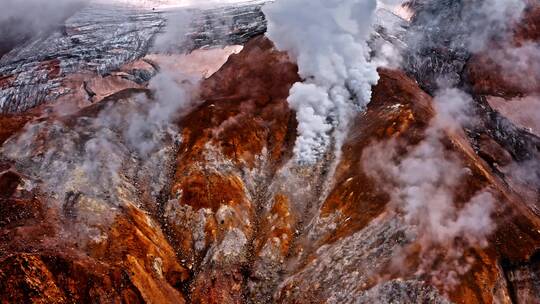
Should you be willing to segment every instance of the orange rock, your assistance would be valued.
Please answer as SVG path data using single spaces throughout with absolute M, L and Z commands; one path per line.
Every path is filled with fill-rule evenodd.
M 22 130 L 26 123 L 34 117 L 32 115 L 24 114 L 0 114 L 0 146 L 10 137 L 18 132 Z
M 540 222 L 533 205 L 508 185 L 483 159 L 503 164 L 512 160 L 504 149 L 489 138 L 480 138 L 479 157 L 462 130 L 443 130 L 442 143 L 444 153 L 456 158 L 468 172 L 458 183 L 453 199 L 458 207 L 463 207 L 477 191 L 488 188 L 498 201 L 493 217 L 498 226 L 484 247 L 471 245 L 458 259 L 468 261 L 470 268 L 458 274 L 458 283 L 450 290 L 418 272 L 426 245 L 407 236 L 407 227 L 401 220 L 402 214 L 389 209 L 391 194 L 385 184 L 368 172 L 362 155 L 374 142 L 395 141 L 399 158 L 424 139 L 434 113 L 431 97 L 419 88 L 417 83 L 400 71 L 380 69 L 380 82 L 373 89 L 373 98 L 366 111 L 359 114 L 352 126 L 340 160 L 335 169 L 320 170 L 334 174 L 309 190 L 323 205 L 297 199 L 293 194 L 304 190 L 280 174 L 291 157 L 296 135 L 296 120 L 286 101 L 291 85 L 299 79 L 296 66 L 264 37 L 256 37 L 240 53 L 231 56 L 221 69 L 202 82 L 200 96 L 205 102 L 179 120 L 182 138 L 169 182 L 153 207 L 128 203 L 116 207 L 109 224 L 96 227 L 102 234 L 93 238 L 85 231 L 80 232 L 86 242 L 78 243 L 62 237 L 78 223 L 48 203 L 59 203 L 39 192 L 39 180 L 33 189 L 22 187 L 31 178 L 20 175 L 8 164 L 0 164 L 0 302 L 62 303 L 69 301 L 80 303 L 243 303 L 247 302 L 322 303 L 339 294 L 352 297 L 388 282 L 393 282 L 405 289 L 398 289 L 398 295 L 420 293 L 429 296 L 444 294 L 457 303 L 491 303 L 495 300 L 506 302 L 535 294 L 536 249 L 540 247 Z M 144 88 L 119 89 L 121 84 L 102 94 L 105 98 L 59 119 L 70 128 L 81 117 L 94 118 L 107 104 L 135 93 L 152 94 Z M 31 117 L 8 116 L 0 118 L 4 139 L 18 132 Z M 452 246 L 460 246 L 460 239 L 441 244 L 430 244 L 429 249 L 438 265 L 448 262 Z M 402 261 L 401 268 L 397 270 L 392 260 L 398 253 Z M 38 145 L 47 148 L 46 138 L 38 138 Z M 315 207 L 314 218 L 304 216 Z M 137 185 L 137 190 L 146 191 L 148 185 Z M 305 178 L 323 178 L 319 176 L 297 174 Z
M 475 94 L 498 96 L 506 98 L 540 93 L 540 75 L 537 64 L 538 58 L 538 46 L 526 48 L 531 44 L 536 44 L 540 42 L 540 5 L 531 0 L 523 18 L 520 22 L 514 29 L 513 36 L 510 37 L 512 41 L 493 42 L 488 50 L 472 56 L 467 65 L 466 72 L 468 79 L 472 85 Z

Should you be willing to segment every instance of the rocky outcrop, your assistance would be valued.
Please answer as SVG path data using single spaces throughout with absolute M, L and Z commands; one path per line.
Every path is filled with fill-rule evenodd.
M 108 302 L 113 301 L 162 303 L 190 301 L 198 303 L 289 302 L 300 303 L 329 302 L 368 302 L 375 298 L 405 301 L 487 303 L 531 296 L 535 289 L 526 287 L 535 277 L 534 267 L 526 268 L 529 275 L 516 277 L 538 249 L 540 222 L 530 208 L 475 152 L 464 133 L 453 131 L 444 132 L 444 154 L 458 158 L 469 173 L 456 188 L 456 202 L 464 205 L 481 189 L 489 188 L 498 202 L 495 210 L 496 228 L 485 246 L 476 245 L 462 249 L 467 271 L 458 272 L 456 285 L 448 289 L 445 283 L 418 271 L 425 267 L 421 244 L 414 236 L 415 229 L 389 207 L 391 194 L 366 167 L 365 157 L 376 142 L 395 141 L 404 149 L 412 149 L 422 141 L 433 117 L 432 98 L 401 71 L 379 70 L 381 78 L 366 112 L 358 116 L 332 176 L 326 181 L 305 184 L 302 180 L 311 178 L 309 171 L 291 165 L 290 159 L 296 134 L 296 121 L 286 102 L 289 87 L 298 80 L 297 69 L 284 53 L 276 52 L 268 40 L 260 37 L 250 41 L 240 53 L 232 56 L 220 70 L 202 83 L 200 95 L 204 102 L 179 121 L 182 141 L 177 148 L 169 142 L 161 167 L 132 160 L 126 143 L 109 141 L 117 147 L 105 156 L 119 165 L 120 180 L 101 177 L 106 183 L 86 188 L 76 168 L 57 180 L 51 193 L 49 175 L 35 174 L 37 169 L 59 173 L 59 161 L 79 165 L 70 147 L 84 144 L 88 119 L 113 110 L 108 104 L 127 110 L 130 98 L 146 92 L 125 90 L 60 120 L 47 122 L 35 130 L 45 141 L 31 143 L 32 156 L 15 155 L 5 146 L 1 180 L 2 187 L 1 256 L 0 290 L 4 301 L 63 302 L 67 300 Z M 433 246 L 429 253 L 450 264 L 457 262 L 445 252 L 459 240 Z M 299 186 L 321 187 L 321 204 L 314 204 Z M 135 174 L 134 169 L 153 175 L 158 170 L 171 173 L 172 180 L 153 184 L 162 179 Z M 56 163 L 36 162 L 40 155 L 55 154 Z M 396 251 L 406 262 L 396 267 Z M 63 139 L 51 139 L 58 132 L 66 134 Z M 497 155 L 493 150 L 486 147 L 484 155 Z M 311 218 L 303 213 L 314 208 Z M 64 193 L 52 194 L 64 187 Z
M 128 172 L 131 177 L 118 179 L 109 175 L 122 173 L 100 172 L 98 179 L 93 179 L 92 172 L 84 168 L 90 164 L 80 160 L 80 153 L 94 146 L 95 139 L 81 138 L 84 122 L 101 111 L 106 105 L 117 98 L 125 100 L 131 96 L 125 92 L 106 100 L 98 107 L 88 108 L 64 120 L 51 119 L 40 125 L 35 122 L 28 125 L 22 134 L 28 136 L 29 141 L 19 138 L 19 143 L 26 142 L 29 154 L 20 158 L 9 151 L 2 151 L 11 159 L 2 164 L 0 179 L 2 185 L 0 243 L 0 280 L 1 300 L 7 302 L 63 303 L 67 302 L 141 302 L 182 303 L 184 298 L 177 288 L 187 277 L 187 270 L 180 265 L 172 248 L 156 222 L 134 204 L 143 204 L 136 191 L 144 192 L 146 188 L 134 189 L 138 179 Z M 94 149 L 96 166 L 102 156 L 121 162 L 128 160 L 128 153 L 121 143 L 110 141 L 119 150 L 110 153 Z M 107 132 L 108 128 L 101 126 L 98 132 Z M 79 152 L 72 144 L 81 145 Z M 64 133 L 63 137 L 57 137 L 56 132 Z M 55 155 L 53 160 L 45 155 Z
M 242 44 L 252 37 L 265 32 L 266 24 L 261 9 L 262 3 L 225 6 L 218 9 L 193 9 L 186 11 L 172 12 L 120 7 L 109 5 L 92 3 L 66 20 L 62 30 L 46 32 L 19 45 L 0 59 L 0 113 L 19 113 L 44 103 L 50 103 L 62 98 L 71 98 L 83 84 L 78 82 L 73 87 L 73 79 L 80 79 L 82 74 L 87 78 L 110 78 L 106 81 L 119 81 L 111 73 L 124 65 L 141 58 L 150 52 L 159 52 L 164 50 L 150 50 L 156 34 L 166 30 L 167 20 L 177 18 L 192 18 L 190 28 L 184 33 L 186 42 L 182 36 L 170 38 L 182 41 L 168 41 L 174 47 L 173 51 L 179 53 L 205 47 Z M 148 69 L 132 69 L 119 77 L 138 83 L 147 82 L 152 75 L 147 73 Z M 184 14 L 178 17 L 174 14 Z M 183 45 L 176 46 L 176 42 Z
M 117 303 L 372 303 L 378 301 L 404 303 L 529 303 L 540 297 L 537 281 L 539 274 L 540 223 L 537 197 L 508 168 L 532 160 L 539 146 L 537 137 L 509 123 L 491 108 L 482 94 L 473 92 L 478 121 L 468 128 L 440 123 L 429 76 L 421 73 L 427 67 L 415 59 L 409 71 L 379 69 L 380 78 L 366 111 L 357 113 L 339 157 L 330 152 L 313 166 L 297 164 L 292 156 L 298 128 L 294 112 L 287 105 L 290 86 L 300 80 L 297 66 L 262 35 L 252 39 L 213 74 L 222 56 L 191 54 L 181 60 L 202 63 L 190 71 L 204 78 L 195 92 L 182 93 L 186 103 L 171 111 L 172 125 L 146 119 L 169 103 L 160 103 L 160 90 L 148 84 L 165 63 L 180 57 L 156 55 L 130 61 L 105 75 L 78 73 L 69 78 L 79 98 L 64 99 L 23 113 L 0 116 L 0 301 L 10 303 Z M 419 216 L 398 202 L 414 195 L 423 195 Z M 172 71 L 172 81 L 181 86 L 191 86 L 192 77 L 183 78 Z M 48 62 L 45 68 L 50 75 L 58 74 L 58 62 Z M 457 64 L 450 67 L 465 82 Z M 11 87 L 9 76 L 0 85 Z M 421 74 L 426 79 L 415 79 L 409 75 Z

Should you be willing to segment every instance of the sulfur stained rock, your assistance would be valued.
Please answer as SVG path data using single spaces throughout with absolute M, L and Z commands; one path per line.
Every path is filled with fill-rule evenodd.
M 23 115 L 15 114 L 11 115 L 7 114 L 5 115 L 0 115 L 0 145 L 4 143 L 9 137 L 16 133 L 20 131 L 28 121 L 32 119 L 32 115 L 27 115 L 21 114 Z
M 55 239 L 61 228 L 52 222 L 49 235 L 40 235 L 29 229 L 31 225 L 37 225 L 26 221 L 26 232 L 38 238 L 27 238 L 25 242 L 18 242 L 18 231 L 4 238 L 7 229 L 15 230 L 19 228 L 2 225 L 2 248 L 0 258 L 0 299 L 9 303 L 17 302 L 54 303 L 74 302 L 79 303 L 97 302 L 102 303 L 118 302 L 131 303 L 183 303 L 184 299 L 181 292 L 177 290 L 188 277 L 188 273 L 177 261 L 174 252 L 157 226 L 143 212 L 129 206 L 124 214 L 118 215 L 110 230 L 103 239 L 90 242 L 87 248 L 74 248 L 69 240 Z M 53 215 L 49 213 L 39 221 L 54 221 Z M 9 253 L 5 252 L 7 246 Z
M 481 136 L 479 143 L 479 147 L 478 152 L 480 157 L 481 157 L 488 162 L 497 166 L 501 167 L 509 165 L 512 161 L 512 156 L 503 148 L 496 142 L 488 136 Z
M 57 291 L 53 298 L 48 298 L 50 291 L 28 287 L 36 290 L 31 299 L 21 298 L 23 302 L 67 302 L 84 303 L 93 302 L 106 303 L 117 302 L 140 303 L 183 303 L 184 297 L 181 290 L 189 275 L 188 271 L 181 266 L 174 251 L 163 233 L 160 226 L 150 214 L 141 210 L 143 203 L 142 193 L 153 187 L 159 187 L 159 179 L 148 173 L 149 182 L 135 189 L 138 182 L 132 168 L 120 173 L 127 177 L 117 180 L 105 174 L 96 179 L 91 178 L 91 171 L 84 170 L 86 160 L 80 158 L 76 146 L 86 152 L 85 144 L 94 137 L 87 136 L 86 122 L 100 115 L 106 109 L 111 111 L 111 104 L 126 105 L 136 92 L 129 91 L 111 95 L 102 102 L 69 115 L 60 117 L 52 116 L 39 122 L 32 122 L 24 132 L 11 139 L 16 143 L 25 142 L 19 146 L 12 142 L 5 144 L 15 149 L 26 147 L 27 158 L 17 153 L 4 152 L 3 157 L 13 158 L 0 171 L 0 182 L 3 186 L 0 202 L 0 260 L 9 264 L 13 255 L 32 255 L 32 273 L 20 268 L 6 268 L 2 280 L 2 288 L 17 287 L 11 292 L 2 291 L 2 295 L 18 297 L 25 294 L 26 282 L 36 275 L 36 286 L 50 286 Z M 116 136 L 107 138 L 109 146 L 118 147 L 103 155 L 112 164 L 130 164 L 142 172 L 151 165 L 134 162 L 124 145 Z M 98 163 L 102 150 L 94 150 L 93 162 Z M 108 125 L 100 136 L 115 134 Z M 51 162 L 42 158 L 47 154 L 55 154 Z M 163 162 L 166 158 L 159 150 L 157 154 Z M 15 157 L 20 161 L 11 162 Z
M 496 96 L 507 98 L 532 94 L 538 94 L 540 90 L 540 75 L 538 71 L 538 44 L 540 37 L 540 6 L 535 1 L 530 1 L 519 24 L 514 26 L 513 34 L 504 41 L 493 42 L 488 50 L 472 56 L 467 63 L 466 72 L 467 78 L 476 94 Z
M 514 160 L 516 154 L 483 133 L 473 145 L 464 129 L 440 129 L 441 162 L 451 158 L 463 171 L 451 192 L 451 203 L 465 209 L 477 192 L 487 189 L 495 200 L 492 219 L 496 225 L 483 243 L 471 244 L 459 237 L 443 242 L 427 244 L 418 223 L 408 221 L 392 202 L 397 187 L 391 171 L 374 174 L 371 166 L 382 152 L 372 147 L 384 142 L 397 150 L 386 162 L 399 162 L 426 139 L 436 113 L 432 97 L 421 89 L 416 81 L 399 70 L 379 69 L 380 81 L 373 89 L 373 99 L 365 112 L 358 112 L 339 159 L 329 155 L 313 168 L 305 168 L 290 161 L 298 127 L 294 113 L 286 103 L 292 83 L 300 81 L 297 67 L 285 54 L 277 51 L 269 40 L 261 36 L 251 40 L 238 54 L 232 55 L 222 67 L 200 85 L 200 103 L 188 113 L 178 114 L 178 137 L 164 137 L 155 153 L 141 158 L 119 135 L 123 125 L 91 125 L 100 114 L 113 112 L 121 123 L 135 104 L 133 97 L 152 99 L 152 92 L 141 87 L 113 92 L 104 87 L 103 98 L 65 115 L 42 117 L 27 127 L 21 139 L 22 121 L 9 128 L 0 167 L 0 300 L 6 302 L 66 303 L 350 303 L 397 302 L 462 303 L 525 302 L 538 296 L 538 249 L 540 245 L 540 224 L 533 201 L 527 200 L 507 182 L 493 164 L 503 166 Z M 99 178 L 90 179 L 81 173 L 87 144 L 97 134 L 102 135 L 108 149 L 89 149 L 93 163 L 114 165 L 101 167 Z M 452 287 L 426 271 L 426 265 L 436 270 L 448 266 Z M 136 62 L 124 69 L 152 69 L 143 62 Z M 17 139 L 29 146 L 27 150 L 12 150 Z
M 418 251 L 408 251 L 415 246 L 414 227 L 404 223 L 399 213 L 393 214 L 387 207 L 390 195 L 363 167 L 360 156 L 373 142 L 395 138 L 407 147 L 416 145 L 424 137 L 424 131 L 433 115 L 430 96 L 423 92 L 415 82 L 400 72 L 385 70 L 380 70 L 381 79 L 374 89 L 373 99 L 365 114 L 359 116 L 353 127 L 341 161 L 336 170 L 336 182 L 324 203 L 311 235 L 298 237 L 307 252 L 305 260 L 289 273 L 276 293 L 278 302 L 297 303 L 311 303 L 329 299 L 337 303 L 348 303 L 357 297 L 363 298 L 375 292 L 380 297 L 391 297 L 392 292 L 384 282 L 395 277 L 411 281 L 423 287 L 422 282 L 438 287 L 430 296 L 433 301 L 445 302 L 446 297 L 458 303 L 490 303 L 494 298 L 509 302 L 511 291 L 507 289 L 504 272 L 498 264 L 504 257 L 513 260 L 525 259 L 535 252 L 540 240 L 534 232 L 539 223 L 536 217 L 522 200 L 476 155 L 464 134 L 450 132 L 446 134 L 446 148 L 448 155 L 455 153 L 471 173 L 460 184 L 461 193 L 456 193 L 456 202 L 464 202 L 477 191 L 487 186 L 498 195 L 499 204 L 493 217 L 497 222 L 497 229 L 489 239 L 489 246 L 469 248 L 463 255 L 473 261 L 470 268 L 459 276 L 459 284 L 448 291 L 436 282 L 430 282 L 429 277 L 416 276 L 423 258 Z M 445 261 L 447 248 L 441 245 L 430 248 L 430 253 Z M 406 256 L 405 263 L 396 268 L 394 252 Z M 510 233 L 520 237 L 509 237 Z M 501 243 L 504 238 L 508 244 Z M 416 296 L 422 294 L 418 290 Z
M 105 266 L 82 257 L 68 257 L 60 255 L 17 254 L 1 259 L 0 277 L 2 282 L 0 286 L 1 294 L 0 299 L 7 303 L 67 303 L 95 302 L 106 303 L 114 302 L 135 303 L 145 303 L 138 291 L 130 282 L 123 269 Z
M 249 42 L 239 54 L 231 56 L 225 65 L 216 73 L 202 83 L 200 96 L 206 101 L 180 122 L 183 129 L 183 143 L 179 149 L 175 176 L 171 191 L 172 200 L 167 203 L 166 219 L 169 235 L 181 255 L 197 274 L 192 283 L 192 301 L 203 303 L 242 303 L 246 280 L 246 269 L 250 268 L 253 239 L 258 230 L 259 210 L 268 203 L 262 192 L 266 191 L 264 183 L 271 177 L 290 154 L 294 137 L 295 122 L 293 114 L 286 103 L 289 88 L 298 79 L 296 66 L 290 62 L 285 54 L 275 51 L 271 42 L 261 36 Z
M 126 269 L 130 281 L 137 289 L 144 301 L 148 303 L 185 303 L 181 292 L 177 290 L 189 277 L 189 271 L 180 265 L 173 250 L 158 225 L 147 214 L 133 206 L 127 205 L 124 213 L 116 217 L 115 221 L 111 226 L 104 239 L 90 243 L 88 249 L 90 256 L 100 261 Z

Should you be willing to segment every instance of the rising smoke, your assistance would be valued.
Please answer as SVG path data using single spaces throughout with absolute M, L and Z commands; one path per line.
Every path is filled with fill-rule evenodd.
M 358 110 L 364 108 L 371 100 L 371 88 L 378 80 L 377 66 L 369 60 L 370 50 L 367 44 L 372 28 L 372 24 L 377 5 L 377 0 L 279 0 L 265 6 L 263 10 L 268 20 L 267 36 L 282 50 L 288 51 L 289 55 L 298 63 L 300 75 L 305 81 L 297 83 L 292 87 L 288 101 L 291 107 L 297 112 L 298 128 L 298 136 L 294 150 L 297 160 L 301 163 L 315 163 L 328 149 L 333 144 L 338 155 L 347 132 L 351 119 Z
M 63 20 L 75 12 L 88 2 L 88 0 L 58 0 L 53 2 L 46 0 L 27 0 L 23 1 L 17 0 L 4 0 L 2 3 L 2 9 L 0 13 L 0 23 L 7 25 L 10 23 L 19 22 L 9 28 L 16 31 L 37 32 L 49 29 L 51 27 L 57 27 L 63 24 Z
M 1 4 L 2 8 L 0 11 L 0 56 L 11 49 L 15 45 L 24 41 L 25 39 L 47 33 L 60 27 L 65 19 L 84 6 L 89 0 L 57 0 L 53 1 L 43 0 L 3 0 Z
M 424 89 L 433 94 L 438 89 L 437 82 L 443 77 L 449 85 L 457 86 L 461 81 L 461 74 L 470 55 L 489 48 L 492 42 L 507 40 L 513 24 L 519 21 L 525 8 L 525 0 L 493 0 L 467 1 L 411 0 L 406 3 L 414 13 L 411 21 L 411 25 L 405 37 L 407 49 L 404 55 L 405 67 L 410 73 L 414 74 Z
M 154 52 L 163 53 L 178 53 L 191 48 L 191 46 L 186 44 L 191 43 L 188 39 L 189 30 L 191 29 L 192 17 L 193 12 L 185 9 L 175 9 L 164 13 L 167 20 L 165 27 L 160 35 L 157 36 L 152 49 Z
M 526 7 L 526 0 L 493 0 L 467 1 L 414 0 L 406 1 L 408 6 L 412 8 L 415 14 L 412 21 L 414 25 L 408 33 L 407 41 L 413 50 L 429 47 L 439 47 L 446 46 L 452 49 L 459 49 L 463 48 L 470 52 L 477 52 L 486 48 L 489 43 L 495 39 L 500 39 L 507 36 L 512 25 L 520 20 Z
M 0 149 L 0 155 L 17 163 L 17 170 L 36 181 L 47 200 L 47 207 L 67 217 L 63 233 L 72 241 L 84 246 L 90 240 L 98 241 L 105 236 L 119 209 L 130 204 L 139 205 L 143 203 L 140 191 L 147 191 L 150 198 L 156 201 L 144 202 L 156 204 L 159 193 L 165 187 L 168 176 L 167 168 L 173 161 L 177 145 L 180 139 L 174 122 L 197 101 L 191 97 L 191 90 L 196 84 L 189 79 L 179 82 L 177 72 L 173 77 L 163 71 L 152 80 L 149 86 L 152 90 L 152 94 L 138 94 L 110 102 L 95 117 L 76 114 L 75 121 L 69 122 L 73 117 L 30 124 L 23 133 L 7 141 Z M 158 205 L 150 205 L 154 208 Z
M 160 137 L 165 135 L 174 136 L 178 131 L 172 123 L 184 113 L 187 113 L 193 106 L 197 104 L 191 93 L 196 91 L 199 79 L 193 77 L 188 75 L 179 76 L 178 72 L 163 69 L 160 73 L 153 78 L 148 87 L 155 92 L 155 102 L 149 102 L 144 98 L 139 100 L 139 111 L 130 113 L 131 114 L 127 122 L 128 127 L 124 130 L 124 135 L 130 146 L 136 149 L 139 154 L 143 157 L 154 151 L 161 141 Z
M 427 274 L 434 283 L 450 288 L 458 282 L 457 275 L 468 271 L 470 261 L 462 261 L 464 251 L 468 248 L 487 245 L 487 238 L 496 226 L 490 216 L 496 204 L 492 195 L 485 189 L 475 194 L 462 208 L 458 207 L 455 194 L 470 171 L 455 153 L 445 147 L 443 143 L 448 133 L 458 132 L 473 119 L 470 115 L 472 97 L 456 89 L 446 89 L 440 91 L 435 98 L 436 115 L 426 130 L 424 139 L 414 147 L 407 147 L 407 152 L 403 155 L 403 143 L 393 139 L 373 145 L 363 152 L 362 163 L 367 173 L 375 178 L 391 196 L 389 207 L 392 211 L 403 214 L 404 221 L 409 225 L 416 228 L 416 242 L 420 245 L 418 274 Z M 439 253 L 434 249 L 440 246 L 446 249 L 446 262 L 436 264 Z M 403 263 L 398 255 L 399 264 Z
M 403 257 L 414 253 L 419 255 L 418 275 L 426 275 L 430 280 L 448 291 L 459 282 L 459 276 L 470 270 L 473 260 L 465 254 L 468 248 L 485 246 L 489 235 L 495 230 L 495 224 L 490 215 L 496 206 L 495 199 L 487 188 L 480 191 L 461 207 L 457 207 L 455 198 L 460 184 L 470 173 L 456 154 L 448 150 L 444 144 L 448 132 L 460 133 L 462 128 L 474 122 L 472 99 L 468 94 L 453 88 L 460 85 L 464 67 L 471 54 L 486 53 L 495 67 L 492 72 L 503 71 L 503 78 L 515 87 L 528 91 L 538 83 L 537 70 L 538 47 L 532 43 L 515 44 L 511 29 L 521 18 L 527 3 L 521 0 L 501 1 L 494 0 L 476 1 L 453 1 L 417 0 L 408 2 L 415 13 L 412 20 L 412 25 L 406 36 L 407 50 L 405 66 L 435 98 L 436 115 L 425 132 L 425 138 L 417 145 L 409 147 L 401 141 L 393 140 L 376 144 L 363 153 L 363 166 L 391 195 L 390 209 L 402 214 L 406 223 L 416 227 L 416 240 L 420 248 L 407 247 L 403 255 L 397 254 L 396 266 L 403 269 L 405 262 Z M 530 160 L 522 164 L 513 164 L 502 170 L 525 186 L 533 189 L 539 180 L 537 160 Z M 445 248 L 443 253 L 436 248 Z
M 139 204 L 141 188 L 138 183 L 146 179 L 152 195 L 157 196 L 165 184 L 167 173 L 165 169 L 174 156 L 175 148 L 179 142 L 177 120 L 197 103 L 196 92 L 201 78 L 172 69 L 166 63 L 148 83 L 148 90 L 125 92 L 114 99 L 107 98 L 96 105 L 89 106 L 98 112 L 89 116 L 87 110 L 61 117 L 52 117 L 48 120 L 29 124 L 22 133 L 4 143 L 0 150 L 0 155 L 17 163 L 17 169 L 38 182 L 42 191 L 47 195 L 49 207 L 77 220 L 78 224 L 66 230 L 66 234 L 77 234 L 76 240 L 85 242 L 89 239 L 99 239 L 113 219 L 118 208 L 126 204 Z M 159 45 L 165 49 L 170 45 L 163 43 Z M 181 30 L 175 27 L 175 33 Z M 171 44 L 177 41 L 170 39 Z

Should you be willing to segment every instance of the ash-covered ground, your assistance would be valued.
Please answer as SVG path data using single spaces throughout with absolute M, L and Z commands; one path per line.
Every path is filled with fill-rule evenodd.
M 14 113 L 21 112 L 45 102 L 51 102 L 66 94 L 70 93 L 64 84 L 65 79 L 75 73 L 94 73 L 105 75 L 125 64 L 145 56 L 149 52 L 159 52 L 163 51 L 180 53 L 197 49 L 242 44 L 251 38 L 264 32 L 266 27 L 260 1 L 237 4 L 223 5 L 206 9 L 190 8 L 170 8 L 166 9 L 143 6 L 97 3 L 91 3 L 75 13 L 62 24 L 51 30 L 30 38 L 16 46 L 9 52 L 0 58 L 0 113 Z M 150 49 L 154 40 L 167 26 L 168 19 L 173 27 L 178 24 L 186 37 L 176 36 L 171 38 L 179 41 L 168 41 L 169 45 L 166 50 Z M 149 75 L 135 75 L 140 82 L 147 81 Z

